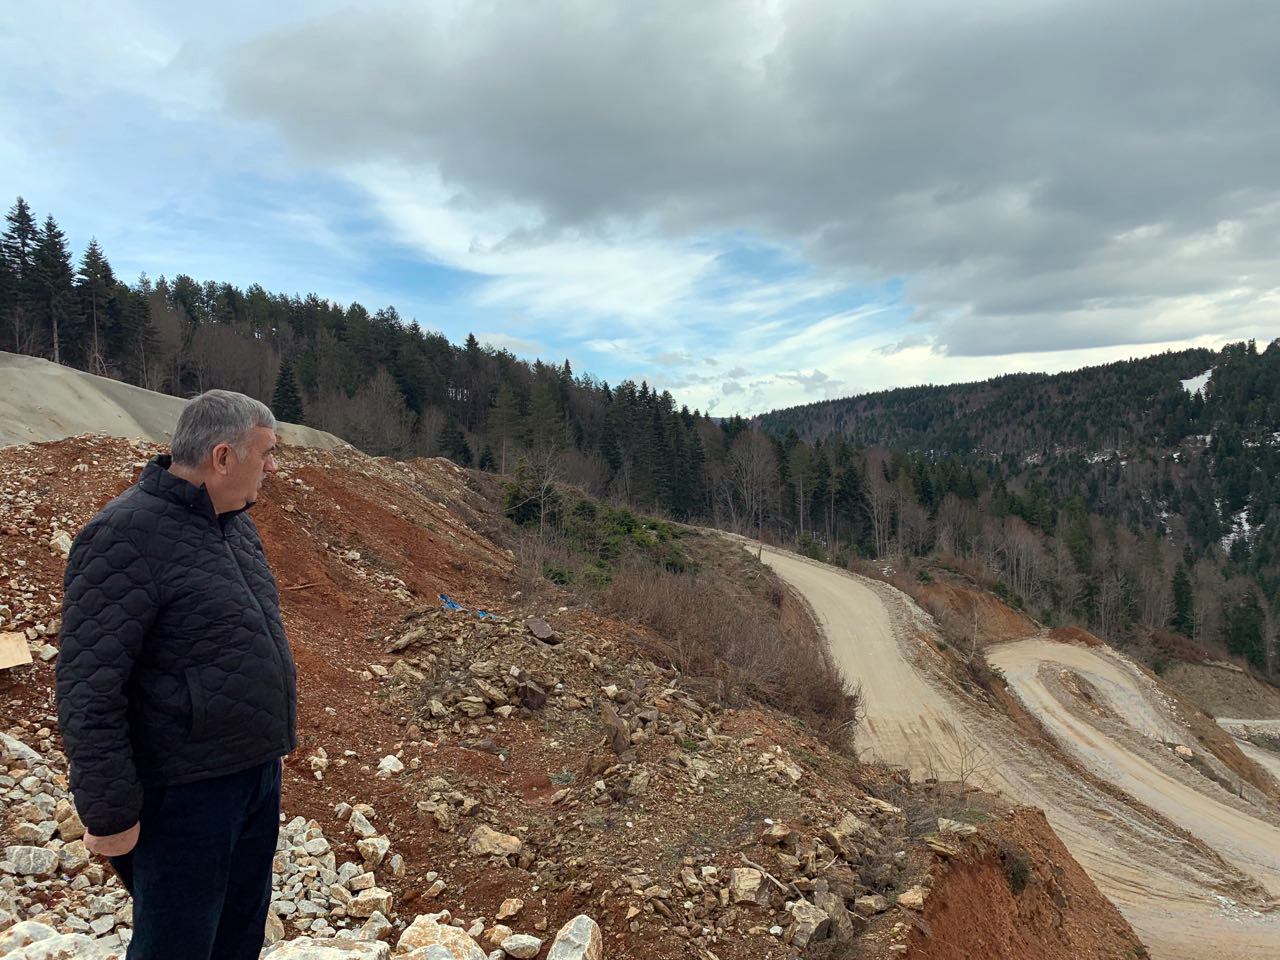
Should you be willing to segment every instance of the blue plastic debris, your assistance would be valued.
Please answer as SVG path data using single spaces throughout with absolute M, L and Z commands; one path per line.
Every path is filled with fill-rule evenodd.
M 467 611 L 469 609 L 454 601 L 445 594 L 442 593 L 438 595 L 444 609 L 450 610 Z M 490 618 L 495 616 L 483 610 L 477 610 L 473 612 L 480 619 Z

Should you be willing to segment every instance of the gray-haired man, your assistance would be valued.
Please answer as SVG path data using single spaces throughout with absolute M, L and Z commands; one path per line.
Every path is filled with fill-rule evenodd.
M 134 898 L 134 935 L 128 951 L 129 960 L 248 960 L 259 955 L 270 896 L 271 864 L 278 832 L 282 757 L 296 747 L 296 670 L 280 618 L 278 593 L 254 523 L 247 515 L 267 474 L 275 472 L 275 420 L 267 406 L 240 394 L 212 390 L 189 402 L 178 419 L 169 456 L 149 462 L 137 484 L 106 505 L 77 536 L 68 561 L 57 677 L 59 722 L 71 768 L 71 787 L 91 851 L 108 856 Z

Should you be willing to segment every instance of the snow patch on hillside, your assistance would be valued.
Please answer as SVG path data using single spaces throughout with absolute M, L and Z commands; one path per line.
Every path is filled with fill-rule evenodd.
M 1179 381 L 1183 388 L 1190 394 L 1194 396 L 1197 392 L 1203 394 L 1206 387 L 1213 373 L 1213 368 L 1211 368 L 1200 375 L 1189 379 Z
M 1244 538 L 1246 542 L 1250 542 L 1252 530 L 1248 520 L 1248 506 L 1232 514 L 1231 530 L 1220 542 L 1223 549 L 1229 551 L 1232 545 L 1237 539 Z

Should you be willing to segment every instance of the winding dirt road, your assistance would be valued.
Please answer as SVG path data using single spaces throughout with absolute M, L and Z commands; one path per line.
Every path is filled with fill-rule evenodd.
M 1271 774 L 1280 784 L 1280 754 L 1258 747 L 1247 738 L 1250 733 L 1259 733 L 1280 741 L 1280 719 L 1265 720 L 1251 719 L 1236 719 L 1219 717 L 1216 722 L 1235 737 L 1237 744 L 1243 752 Z
M 1256 960 L 1280 957 L 1280 914 L 1274 896 L 1280 893 L 1280 810 L 1238 798 L 1184 764 L 1165 743 L 1194 745 L 1151 680 L 1114 652 L 1030 639 L 991 648 L 987 657 L 1005 672 L 1010 687 L 1042 725 L 1066 757 L 1031 741 L 1008 716 L 972 697 L 948 679 L 941 656 L 926 639 L 934 629 L 931 619 L 895 588 L 765 546 L 761 558 L 808 601 L 843 673 L 862 686 L 866 715 L 857 737 L 863 755 L 909 768 L 915 776 L 964 777 L 1021 803 L 1041 807 L 1073 855 L 1121 910 L 1158 960 Z

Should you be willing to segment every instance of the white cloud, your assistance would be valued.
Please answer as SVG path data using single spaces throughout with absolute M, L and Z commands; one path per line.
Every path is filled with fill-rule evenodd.
M 694 297 L 697 283 L 715 264 L 715 255 L 687 244 L 669 243 L 636 231 L 619 229 L 606 243 L 578 231 L 545 237 L 537 210 L 514 205 L 478 208 L 462 202 L 437 175 L 384 166 L 351 168 L 351 181 L 366 191 L 403 242 L 443 265 L 490 278 L 476 299 L 480 306 L 515 305 L 535 318 L 556 321 L 580 336 L 599 331 L 602 318 L 648 330 L 672 326 L 679 322 L 672 309 Z

